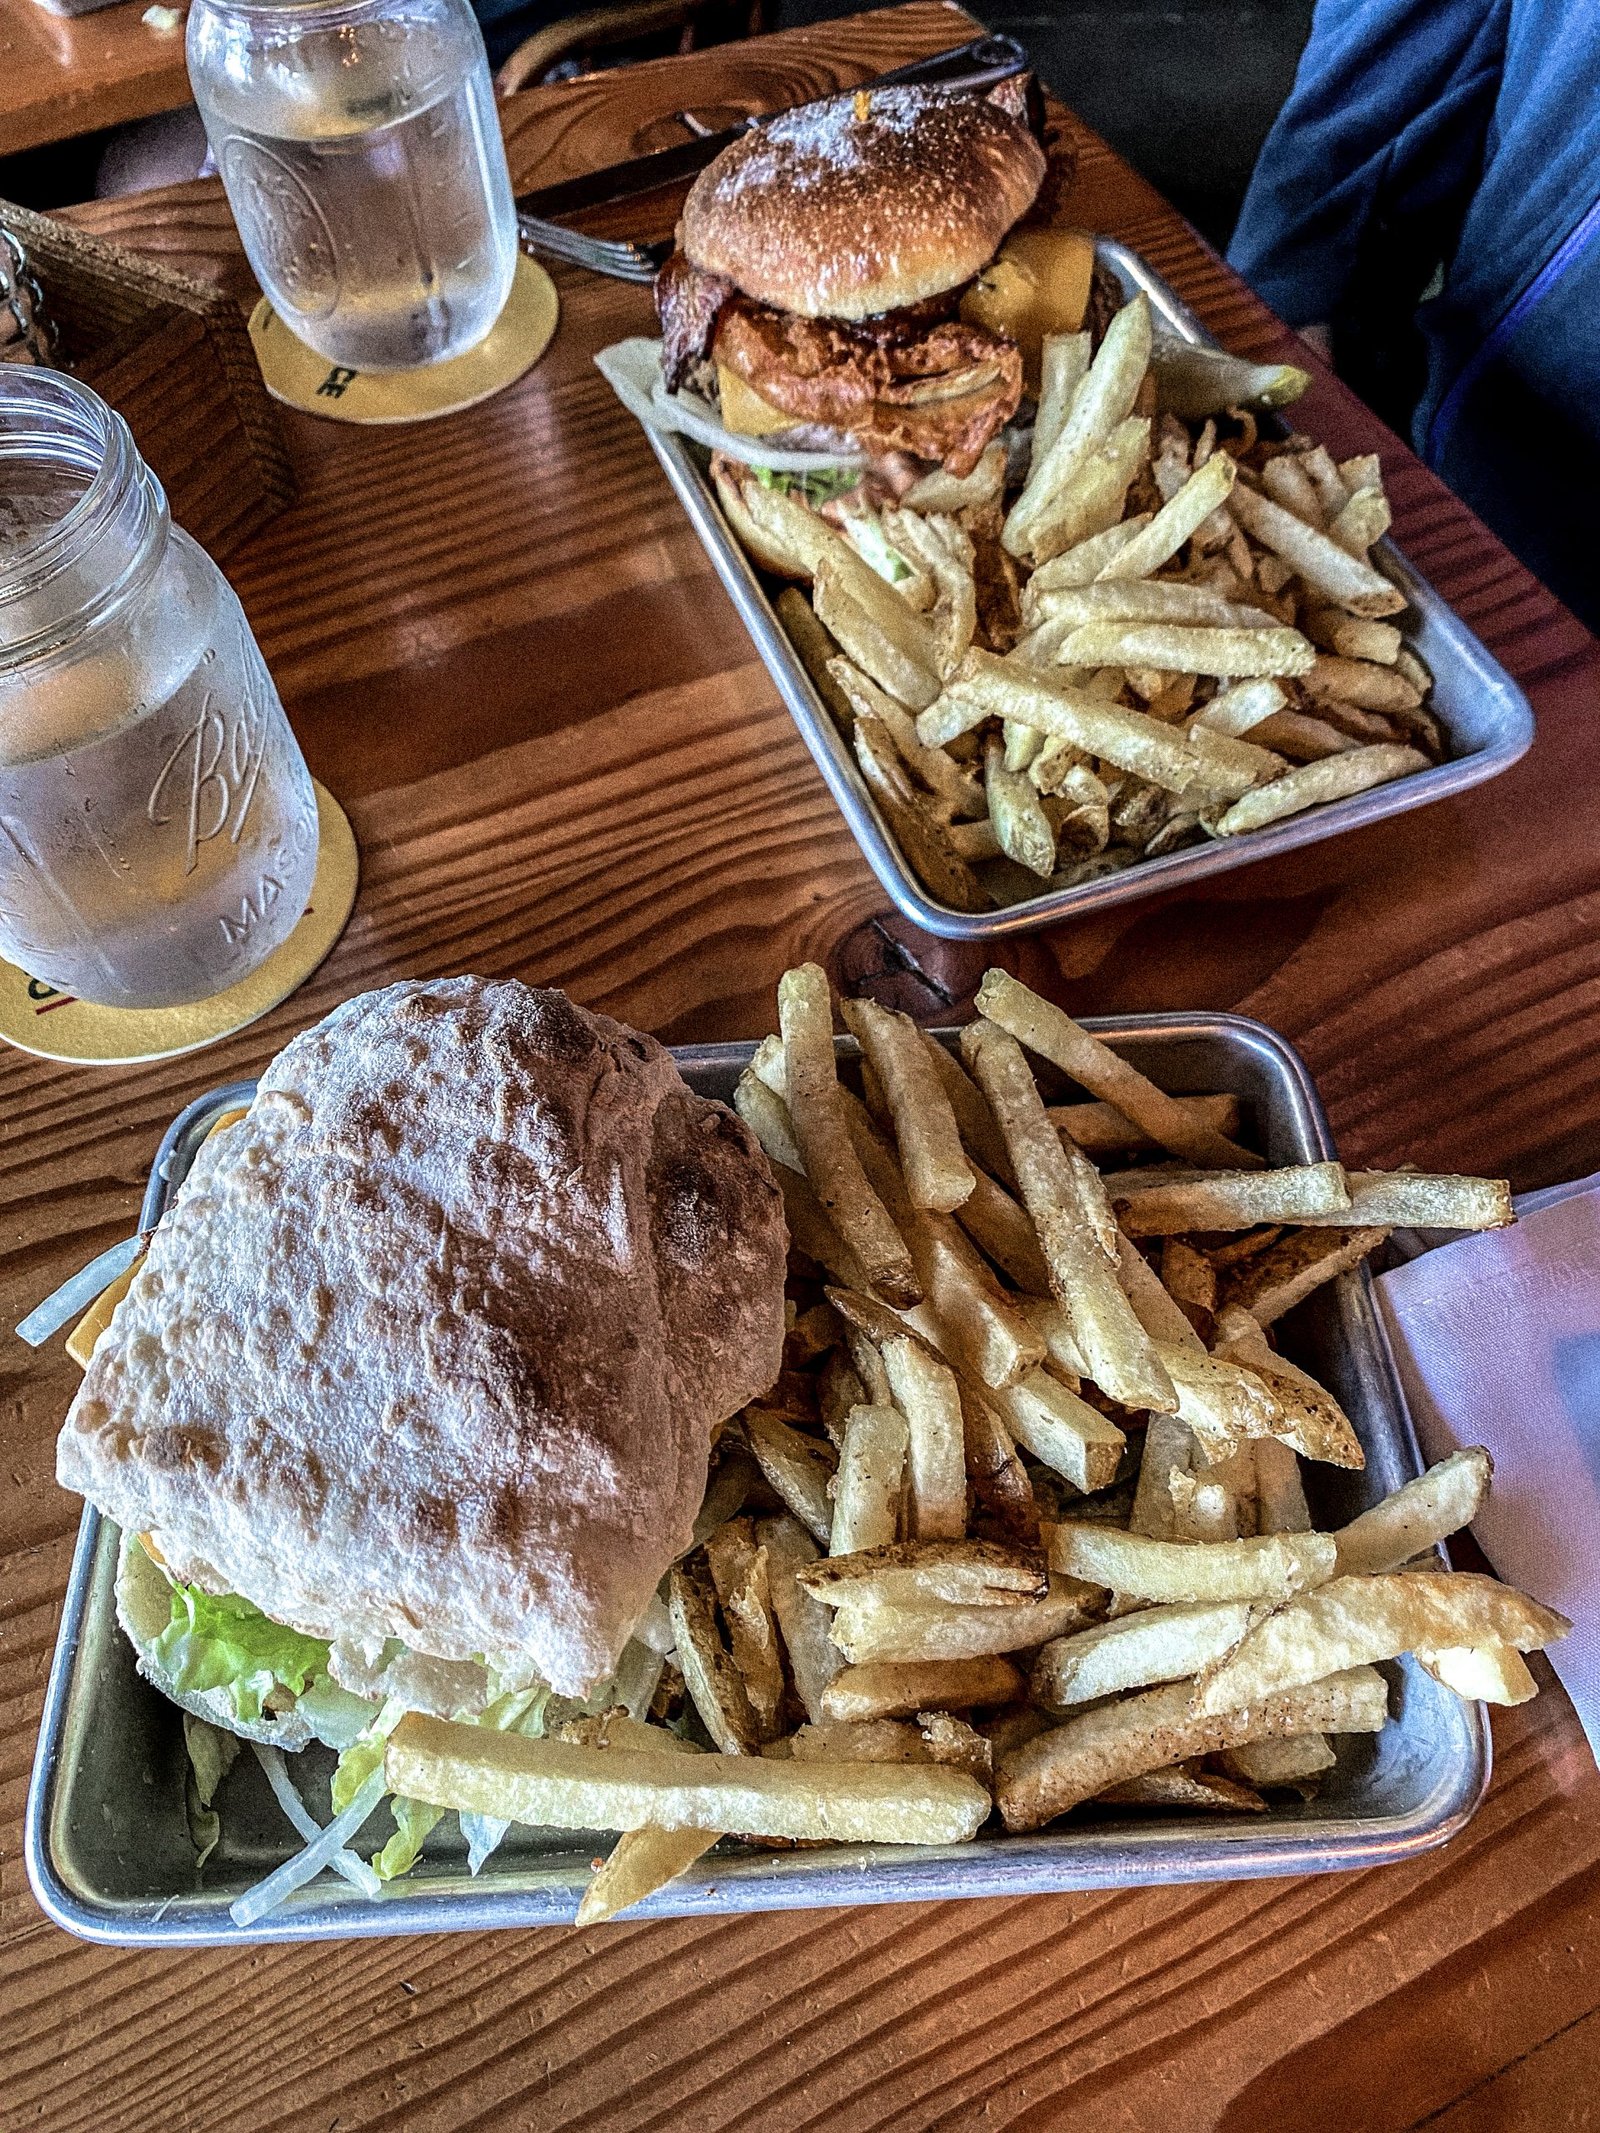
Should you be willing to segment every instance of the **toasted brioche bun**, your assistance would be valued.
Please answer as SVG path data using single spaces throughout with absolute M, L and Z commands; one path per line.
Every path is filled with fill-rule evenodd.
M 1046 174 L 1044 154 L 1024 126 L 986 98 L 910 87 L 855 92 L 781 115 L 732 144 L 697 178 L 683 210 L 679 242 L 694 267 L 727 277 L 745 296 L 803 316 L 857 320 L 926 300 L 964 284 L 990 260 L 1004 235 L 1031 205 Z

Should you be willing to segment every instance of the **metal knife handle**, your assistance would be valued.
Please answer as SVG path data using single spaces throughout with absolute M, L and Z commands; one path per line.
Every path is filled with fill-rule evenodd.
M 975 40 L 966 45 L 907 64 L 885 73 L 861 87 L 869 89 L 906 84 L 923 84 L 968 89 L 989 87 L 1031 68 L 1031 59 L 1025 47 L 1016 38 L 995 33 Z

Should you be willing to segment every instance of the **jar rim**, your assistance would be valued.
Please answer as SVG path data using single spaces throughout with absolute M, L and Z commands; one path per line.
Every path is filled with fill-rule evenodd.
M 65 373 L 44 368 L 0 365 L 0 467 L 20 464 L 60 469 L 82 477 L 82 487 L 65 509 L 34 533 L 24 532 L 0 547 L 0 669 L 66 644 L 123 599 L 148 575 L 165 543 L 170 523 L 164 491 L 139 454 L 125 420 L 90 388 Z M 74 614 L 11 637 L 3 628 L 6 608 L 38 597 L 51 583 L 90 555 L 101 544 L 117 563 L 97 594 Z

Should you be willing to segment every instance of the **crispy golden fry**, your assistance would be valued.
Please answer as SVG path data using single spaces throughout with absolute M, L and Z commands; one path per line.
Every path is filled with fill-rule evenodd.
M 1028 580 L 1027 592 L 1037 594 L 1064 588 L 1088 586 L 1096 581 L 1101 570 L 1150 524 L 1152 514 L 1141 511 L 1041 563 Z
M 1281 1434 L 1286 1421 L 1284 1406 L 1267 1379 L 1235 1359 L 1200 1353 L 1186 1344 L 1158 1349 L 1178 1396 L 1177 1416 L 1191 1429 L 1209 1461 L 1225 1461 L 1249 1441 Z
M 1104 573 L 1090 586 L 1034 592 L 1035 578 L 1024 601 L 1024 616 L 1037 621 L 1036 636 L 1049 626 L 1054 632 L 1058 649 L 1070 632 L 1095 623 L 1124 624 L 1166 624 L 1213 627 L 1270 625 L 1272 616 L 1229 600 L 1207 587 L 1186 582 L 1128 576 L 1111 579 Z M 1032 645 L 1025 638 L 1013 656 L 1021 657 Z
M 1130 416 L 1151 355 L 1148 301 L 1141 295 L 1116 315 L 1074 397 L 1068 415 L 1043 455 L 1036 455 L 1023 490 L 1006 520 L 1001 539 L 1008 552 L 1022 557 L 1031 550 L 1033 528 L 1092 456 Z
M 973 1385 L 965 1381 L 961 1387 L 966 1466 L 974 1500 L 973 1525 L 980 1530 L 986 1527 L 1023 1547 L 1038 1547 L 1040 1536 L 1038 1510 L 1033 1487 L 1010 1433 L 988 1398 Z
M 921 1033 L 911 1019 L 868 999 L 842 999 L 840 1011 L 881 1082 L 892 1120 L 906 1186 L 914 1206 L 946 1212 L 957 1209 L 973 1190 L 973 1169 L 962 1148 L 959 1127 L 941 1076 L 929 1056 Z
M 1115 1785 L 1186 1758 L 1311 1731 L 1380 1732 L 1387 1714 L 1387 1691 L 1381 1675 L 1369 1667 L 1359 1667 L 1224 1713 L 1196 1715 L 1190 1708 L 1190 1685 L 1179 1681 L 1082 1714 L 1001 1756 L 996 1771 L 996 1803 L 1009 1830 L 1033 1829 Z
M 1395 666 L 1403 646 L 1403 639 L 1398 628 L 1391 624 L 1353 617 L 1336 608 L 1308 607 L 1302 611 L 1301 625 L 1306 635 L 1325 650 L 1345 659 Z
M 1143 1327 L 1164 1353 L 1169 1346 L 1204 1353 L 1204 1343 L 1183 1310 L 1131 1240 L 1119 1231 L 1116 1271 L 1120 1283 Z
M 966 1485 L 963 1424 L 959 1391 L 954 1374 L 916 1339 L 908 1336 L 883 1343 L 883 1358 L 898 1408 L 906 1415 L 909 1437 L 908 1471 L 914 1536 L 922 1541 L 963 1535 L 966 1523 Z
M 776 614 L 819 696 L 841 732 L 849 735 L 855 715 L 854 706 L 831 671 L 831 662 L 840 655 L 837 643 L 817 618 L 808 598 L 793 584 L 780 591 L 776 603 Z
M 913 710 L 920 710 L 936 698 L 940 686 L 936 643 L 927 622 L 844 544 L 818 558 L 812 598 L 819 621 L 830 631 L 848 657 L 884 689 Z
M 1346 1173 L 1351 1202 L 1347 1214 L 1330 1213 L 1301 1218 L 1325 1226 L 1481 1230 L 1506 1226 L 1515 1219 L 1507 1180 L 1398 1171 Z
M 990 822 L 1002 854 L 1046 881 L 1054 873 L 1056 864 L 1056 833 L 1029 778 L 1005 768 L 1003 744 L 991 735 L 985 749 L 985 782 Z
M 1146 1431 L 1130 1524 L 1131 1532 L 1169 1541 L 1188 1536 L 1180 1534 L 1173 1480 L 1187 1478 L 1199 1455 L 1191 1433 L 1174 1415 L 1151 1415 Z
M 864 1599 L 843 1604 L 835 1611 L 832 1638 L 852 1664 L 904 1664 L 985 1658 L 1034 1649 L 1045 1642 L 1083 1627 L 1103 1610 L 1103 1596 L 1077 1579 L 1053 1576 L 1048 1597 L 1011 1606 L 922 1605 L 912 1609 Z M 921 1708 L 934 1707 L 942 1699 L 925 1695 Z
M 1016 1040 L 995 1023 L 982 1018 L 963 1031 L 963 1050 L 1006 1138 L 1024 1202 L 1036 1228 L 1056 1299 L 1068 1312 L 1077 1344 L 1097 1385 L 1124 1404 L 1170 1411 L 1176 1403 L 1170 1381 L 1120 1288 L 1094 1233 L 1092 1216 Z
M 1029 1691 L 1037 1702 L 1061 1710 L 1111 1694 L 1189 1677 L 1231 1652 L 1261 1613 L 1261 1603 L 1239 1600 L 1150 1606 L 1053 1641 L 1038 1652 Z
M 1359 617 L 1374 619 L 1402 611 L 1406 604 L 1403 593 L 1362 559 L 1351 555 L 1329 535 L 1307 526 L 1281 505 L 1240 483 L 1235 486 L 1227 508 L 1243 529 L 1290 564 L 1310 590 Z
M 777 1624 L 772 1607 L 767 1556 L 756 1540 L 752 1520 L 740 1518 L 728 1521 L 707 1539 L 704 1553 L 727 1630 L 731 1657 L 744 1683 L 759 1741 L 775 1739 L 781 1730 L 779 1719 L 786 1689 Z
M 1318 494 L 1298 454 L 1287 451 L 1269 460 L 1261 470 L 1261 484 L 1266 493 L 1309 525 L 1319 530 L 1324 528 L 1325 516 Z
M 1347 1214 L 1352 1204 L 1341 1165 L 1334 1161 L 1270 1170 L 1224 1171 L 1170 1178 L 1155 1170 L 1114 1173 L 1106 1178 L 1106 1188 L 1119 1211 L 1123 1228 L 1132 1237 L 1166 1236 L 1191 1231 L 1239 1230 L 1271 1222 L 1301 1222 L 1325 1213 Z
M 1250 1785 L 1262 1787 L 1300 1786 L 1335 1765 L 1337 1757 L 1322 1733 L 1308 1733 L 1279 1739 L 1243 1744 L 1226 1752 L 1224 1759 L 1229 1769 Z
M 731 1828 L 752 1836 L 842 1842 L 950 1843 L 972 1836 L 990 1811 L 988 1791 L 964 1773 L 937 1765 L 906 1771 L 883 1765 L 798 1764 L 755 1756 L 691 1758 L 623 1749 L 595 1749 L 408 1714 L 388 1740 L 384 1766 L 392 1790 L 437 1804 L 545 1827 L 578 1829 L 693 1828 L 716 1834 Z
M 801 1432 L 767 1409 L 751 1405 L 742 1411 L 741 1419 L 751 1449 L 766 1481 L 819 1543 L 826 1546 L 831 1535 L 832 1507 L 828 1492 L 836 1465 L 830 1445 Z
M 632 1907 L 684 1874 L 717 1843 L 720 1833 L 715 1831 L 668 1829 L 647 1825 L 623 1833 L 585 1892 L 573 1922 L 580 1927 L 601 1923 Z
M 1042 464 L 1068 421 L 1076 393 L 1088 371 L 1092 353 L 1092 338 L 1085 332 L 1044 335 L 1041 347 L 1041 376 L 1031 456 Z
M 770 1161 L 803 1175 L 804 1167 L 785 1102 L 747 1069 L 741 1075 L 734 1092 L 734 1106 L 756 1137 Z
M 1372 1507 L 1336 1533 L 1338 1575 L 1387 1573 L 1436 1547 L 1443 1539 L 1473 1523 L 1488 1493 L 1493 1470 L 1490 1454 L 1480 1446 L 1456 1452 Z
M 925 748 L 917 738 L 915 722 L 906 708 L 888 695 L 848 659 L 837 657 L 829 662 L 829 677 L 848 705 L 852 723 L 861 713 L 877 719 L 887 730 L 905 766 L 924 787 L 956 816 L 975 818 L 982 815 L 987 806 L 980 781 L 941 748 Z
M 767 1554 L 772 1605 L 778 1620 L 794 1686 L 810 1720 L 821 1717 L 823 1690 L 842 1665 L 842 1656 L 830 1638 L 830 1614 L 798 1585 L 798 1571 L 817 1556 L 816 1542 L 793 1515 L 785 1514 L 759 1522 L 756 1537 Z
M 1136 1123 L 1156 1144 L 1191 1162 L 1209 1166 L 1261 1167 L 1261 1160 L 1194 1117 L 1182 1101 L 1167 1094 L 1061 1010 L 1000 969 L 987 971 L 977 996 L 977 1011 Z
M 910 1764 L 932 1760 L 918 1727 L 901 1719 L 883 1718 L 851 1721 L 823 1718 L 799 1728 L 788 1743 L 792 1759 L 801 1762 L 841 1761 Z
M 832 1607 L 862 1597 L 904 1607 L 945 1602 L 961 1605 L 1010 1605 L 1049 1594 L 1048 1574 L 1042 1554 L 983 1540 L 959 1539 L 874 1546 L 849 1554 L 821 1558 L 799 1574 L 801 1582 L 814 1597 Z
M 1371 546 L 1386 534 L 1391 523 L 1390 507 L 1381 489 L 1373 487 L 1356 491 L 1327 529 L 1330 538 L 1352 555 L 1364 561 Z
M 991 1175 L 1009 1184 L 1012 1177 L 1008 1152 L 985 1099 L 967 1074 L 958 1057 L 930 1031 L 921 1030 L 921 1037 L 954 1112 L 964 1146 Z
M 773 1172 L 784 1200 L 786 1221 L 792 1248 L 808 1256 L 844 1286 L 866 1290 L 868 1283 L 866 1272 L 853 1252 L 846 1246 L 824 1211 L 806 1179 L 800 1174 L 779 1165 Z
M 1337 1551 L 1332 1535 L 1313 1533 L 1265 1536 L 1202 1546 L 1158 1539 L 1083 1522 L 1064 1522 L 1051 1529 L 1048 1545 L 1052 1570 L 1133 1598 L 1159 1602 L 1242 1600 L 1282 1601 L 1321 1583 L 1333 1574 Z
M 921 883 L 937 900 L 958 911 L 983 911 L 992 904 L 971 868 L 957 851 L 948 828 L 915 789 L 887 727 L 880 719 L 858 712 L 851 741 L 861 775 L 901 853 Z
M 906 494 L 903 501 L 912 510 L 931 513 L 953 513 L 998 504 L 1003 489 L 1006 457 L 1004 445 L 997 440 L 986 448 L 976 468 L 966 477 L 957 477 L 937 468 L 920 479 Z
M 1101 1801 L 1122 1805 L 1232 1812 L 1265 1812 L 1266 1804 L 1248 1784 L 1238 1783 L 1205 1769 L 1201 1763 L 1194 1761 L 1148 1772 L 1107 1789 L 1098 1796 Z
M 717 1627 L 712 1593 L 695 1571 L 680 1563 L 669 1572 L 668 1605 L 678 1662 L 695 1708 L 717 1748 L 726 1755 L 749 1755 L 757 1751 L 763 1737 L 743 1677 L 725 1649 Z
M 1194 1693 L 1198 1713 L 1219 1713 L 1259 1701 L 1341 1669 L 1391 1659 L 1409 1651 L 1500 1644 L 1522 1651 L 1541 1649 L 1567 1634 L 1571 1626 L 1564 1617 L 1489 1577 L 1474 1574 L 1422 1572 L 1372 1576 L 1341 1576 L 1288 1602 L 1247 1633 L 1232 1655 L 1201 1676 Z
M 1153 1153 L 1159 1145 L 1143 1129 L 1125 1116 L 1114 1104 L 1097 1100 L 1047 1107 L 1047 1113 L 1059 1130 L 1070 1134 L 1079 1147 L 1097 1159 L 1105 1156 Z M 1237 1135 L 1242 1121 L 1242 1105 L 1237 1095 L 1192 1095 L 1175 1099 L 1200 1125 L 1228 1139 Z
M 1149 451 L 1151 426 L 1148 418 L 1131 417 L 1120 423 L 1103 444 L 1095 448 L 1061 487 L 1044 505 L 1028 530 L 1029 553 L 1039 562 L 1068 550 L 1121 520 L 1125 510 L 1127 493 Z
M 1192 719 L 1191 728 L 1241 737 L 1273 721 L 1284 712 L 1288 700 L 1280 684 L 1269 676 L 1235 683 L 1220 690 Z
M 938 701 L 917 719 L 918 736 L 928 745 L 943 744 L 993 716 L 1008 718 L 1069 742 L 1115 766 L 1175 792 L 1204 791 L 1226 796 L 1241 796 L 1272 775 L 1282 760 L 1251 744 L 1201 729 L 1184 733 L 1150 717 L 975 649 L 968 653 Z
M 1235 462 L 1225 453 L 1215 454 L 1191 474 L 1145 529 L 1101 569 L 1100 580 L 1142 578 L 1171 560 L 1210 514 L 1227 500 L 1235 484 Z
M 847 1665 L 830 1685 L 823 1702 L 829 1719 L 859 1723 L 877 1719 L 913 1716 L 922 1711 L 1004 1704 L 1012 1701 L 1022 1692 L 1022 1679 L 1014 1665 L 1001 1656 L 991 1656 L 931 1662 Z
M 1357 1266 L 1388 1238 L 1387 1227 L 1357 1228 L 1331 1237 L 1324 1232 L 1312 1229 L 1292 1231 L 1262 1254 L 1244 1263 L 1223 1285 L 1222 1300 L 1246 1308 L 1261 1327 L 1271 1325 L 1324 1284 Z
M 785 973 L 779 984 L 779 1013 L 783 1039 L 787 1098 L 795 1137 L 810 1181 L 824 1209 L 867 1272 L 869 1285 L 897 1304 L 919 1302 L 922 1292 L 906 1245 L 867 1178 L 853 1145 L 836 1074 L 829 987 L 821 968 L 811 963 Z
M 1302 682 L 1308 696 L 1373 712 L 1402 714 L 1414 710 L 1421 701 L 1420 691 L 1392 666 L 1319 652 Z M 1368 629 L 1382 626 L 1367 624 Z
M 1066 638 L 1059 656 L 1067 664 L 1081 667 L 1136 666 L 1171 672 L 1227 677 L 1298 676 L 1309 672 L 1317 655 L 1297 630 L 1276 626 L 1262 628 L 1212 627 L 1154 623 L 1097 622 L 1080 626 Z
M 1027 1296 L 1049 1296 L 1049 1277 L 1034 1229 L 1024 1209 L 984 1172 L 979 1172 L 973 1194 L 956 1213 L 960 1223 L 982 1250 Z
M 1531 1700 L 1538 1692 L 1538 1684 L 1522 1655 L 1512 1647 L 1496 1644 L 1449 1648 L 1415 1655 L 1424 1670 L 1465 1699 L 1510 1707 Z
M 846 1427 L 835 1484 L 830 1553 L 848 1555 L 894 1543 L 903 1478 L 909 1447 L 906 1419 L 893 1407 L 865 1405 L 852 1409 Z
M 1256 1321 L 1236 1306 L 1225 1306 L 1217 1321 L 1215 1351 L 1222 1359 L 1242 1365 L 1259 1378 L 1276 1400 L 1281 1411 L 1270 1432 L 1308 1458 L 1357 1470 L 1365 1465 L 1364 1453 L 1351 1423 L 1331 1393 L 1307 1373 L 1271 1349 Z
M 1086 1494 L 1110 1485 L 1117 1472 L 1126 1440 L 1118 1425 L 1044 1370 L 1033 1370 L 1017 1384 L 991 1395 L 1012 1438 L 1034 1457 Z
M 1252 1447 L 1256 1477 L 1257 1529 L 1260 1534 L 1309 1531 L 1312 1523 L 1301 1480 L 1298 1457 L 1292 1446 L 1275 1437 L 1256 1439 Z

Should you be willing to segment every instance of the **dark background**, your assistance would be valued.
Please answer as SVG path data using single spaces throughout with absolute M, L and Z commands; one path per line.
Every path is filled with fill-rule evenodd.
M 1253 161 L 1289 86 L 1311 22 L 1311 0 L 1057 0 L 1055 5 L 1015 4 L 1015 0 L 965 0 L 970 10 L 991 27 L 1013 33 L 1028 47 L 1047 85 L 1176 205 L 1220 250 L 1230 235 Z M 772 26 L 782 28 L 854 13 L 870 0 L 774 0 Z

